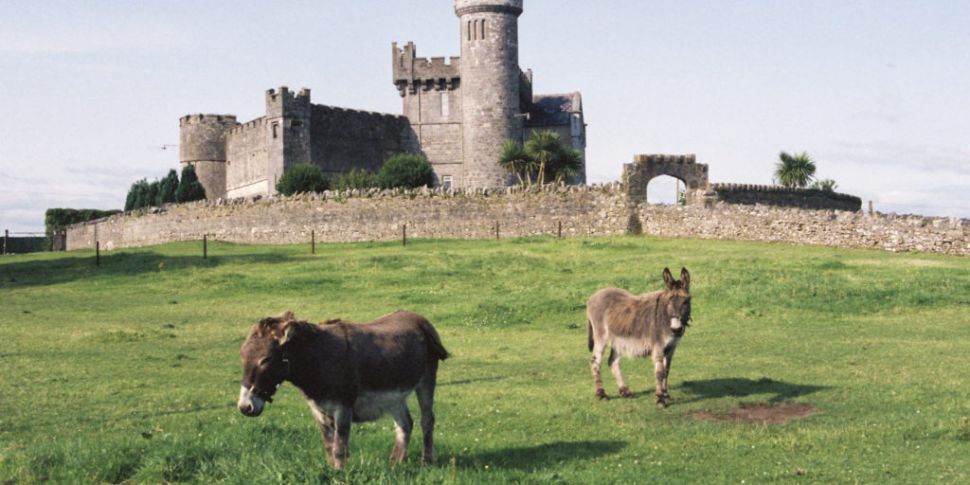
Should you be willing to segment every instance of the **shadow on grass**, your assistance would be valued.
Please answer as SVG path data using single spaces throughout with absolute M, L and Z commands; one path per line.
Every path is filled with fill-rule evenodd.
M 95 258 L 93 254 L 52 259 L 0 264 L 0 288 L 12 288 L 51 285 L 107 275 L 138 275 L 144 273 L 149 273 L 195 267 L 216 267 L 225 262 L 244 263 L 281 263 L 292 259 L 292 255 L 272 253 L 224 255 L 211 255 L 204 260 L 201 254 L 194 256 L 171 256 L 148 251 L 129 252 L 114 251 L 109 253 L 102 253 L 99 266 L 95 266 Z
M 449 381 L 439 382 L 438 381 L 437 386 L 462 385 L 481 382 L 491 382 L 505 380 L 507 377 L 499 376 L 491 376 L 487 377 L 483 377 Z M 0 357 L 4 356 L 0 353 Z
M 801 396 L 810 394 L 828 387 L 823 386 L 787 383 L 764 377 L 756 380 L 744 378 L 726 378 L 695 381 L 684 381 L 680 388 L 687 393 L 693 395 L 680 403 L 686 403 L 725 397 L 744 397 L 761 394 L 774 394 L 767 402 L 774 403 L 786 401 Z
M 459 457 L 457 465 L 460 468 L 475 468 L 480 469 L 487 465 L 494 468 L 507 468 L 525 470 L 539 469 L 554 466 L 569 461 L 591 459 L 616 453 L 626 447 L 626 443 L 618 441 L 583 441 L 569 442 L 557 441 L 557 442 L 528 446 L 513 447 Z M 447 463 L 444 459 L 441 463 Z

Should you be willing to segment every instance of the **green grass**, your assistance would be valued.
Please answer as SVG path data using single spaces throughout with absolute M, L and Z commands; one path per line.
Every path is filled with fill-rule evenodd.
M 0 267 L 0 483 L 183 482 L 224 483 L 409 482 L 668 483 L 968 483 L 970 475 L 970 346 L 970 258 L 780 245 L 623 237 L 601 239 L 473 241 L 414 241 L 407 247 L 391 244 L 325 245 L 313 257 L 306 246 L 260 247 L 210 243 L 210 259 L 203 260 L 197 242 L 107 253 L 97 269 L 90 251 L 3 257 Z M 437 466 L 418 465 L 420 434 L 416 432 L 406 465 L 387 465 L 393 434 L 390 418 L 353 426 L 348 470 L 336 473 L 326 465 L 319 433 L 297 390 L 287 384 L 260 419 L 244 418 L 235 408 L 241 370 L 237 351 L 249 327 L 260 317 L 289 308 L 311 320 L 337 316 L 361 322 L 402 307 L 429 316 L 454 356 L 441 366 L 437 399 Z M 678 350 L 671 377 L 672 408 L 657 411 L 652 401 L 652 369 L 648 361 L 625 361 L 625 374 L 637 398 L 594 400 L 586 347 L 584 300 L 600 286 L 622 286 L 639 293 L 660 288 L 662 267 L 692 270 L 694 321 Z M 779 425 L 749 425 L 698 420 L 695 411 L 720 411 L 755 402 L 793 402 L 814 405 L 815 415 Z M 606 372 L 607 392 L 616 397 L 616 386 Z

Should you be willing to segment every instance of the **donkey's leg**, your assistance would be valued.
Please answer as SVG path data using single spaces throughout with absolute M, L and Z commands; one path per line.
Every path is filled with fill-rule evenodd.
M 390 456 L 390 461 L 394 463 L 400 463 L 404 461 L 413 426 L 413 421 L 407 406 L 406 401 L 402 401 L 399 406 L 390 411 L 395 424 L 395 445 Z
M 666 406 L 667 400 L 664 395 L 663 384 L 666 375 L 665 368 L 665 358 L 663 352 L 659 349 L 652 354 L 654 364 L 656 385 L 655 390 L 656 403 L 658 407 L 662 408 Z
M 671 400 L 668 390 L 668 380 L 671 368 L 672 360 L 675 348 L 673 347 L 666 350 L 664 358 L 664 376 L 662 386 L 662 393 L 667 403 L 669 404 Z
M 324 442 L 327 459 L 330 464 L 334 465 L 333 455 L 333 451 L 335 436 L 334 422 L 333 417 L 326 414 L 313 400 L 307 399 L 307 402 L 318 425 Z
M 352 421 L 353 410 L 350 406 L 339 405 L 334 414 L 336 433 L 333 449 L 333 457 L 334 467 L 339 470 L 344 467 L 348 454 L 348 449 L 350 432 Z
M 423 438 L 422 464 L 431 464 L 434 462 L 433 445 L 433 434 L 435 423 L 435 417 L 433 407 L 436 382 L 437 361 L 427 369 L 416 390 L 417 399 L 419 404 L 421 415 L 421 423 Z
M 622 397 L 629 398 L 633 398 L 633 393 L 630 391 L 625 382 L 622 375 L 620 365 L 620 357 L 614 348 L 611 348 L 611 352 L 608 359 L 608 364 L 619 388 L 619 393 Z
M 594 337 L 594 341 L 590 363 L 595 387 L 595 396 L 602 401 L 608 398 L 603 387 L 601 372 L 601 368 L 602 356 L 605 349 L 605 339 Z

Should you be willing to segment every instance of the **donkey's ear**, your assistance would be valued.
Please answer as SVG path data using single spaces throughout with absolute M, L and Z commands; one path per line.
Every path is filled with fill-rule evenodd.
M 302 329 L 300 323 L 293 320 L 285 322 L 282 324 L 278 334 L 274 332 L 274 335 L 277 339 L 280 345 L 281 346 L 296 339 L 299 335 Z
M 295 319 L 295 315 L 294 314 L 291 310 L 287 310 L 273 318 L 275 318 L 282 322 L 290 321 Z
M 669 269 L 670 268 L 665 267 L 663 271 L 663 278 L 665 286 L 668 290 L 673 289 L 674 285 L 674 280 L 672 274 Z
M 690 283 L 690 275 L 688 271 L 684 266 L 681 270 L 680 278 L 683 284 L 684 290 L 689 291 Z

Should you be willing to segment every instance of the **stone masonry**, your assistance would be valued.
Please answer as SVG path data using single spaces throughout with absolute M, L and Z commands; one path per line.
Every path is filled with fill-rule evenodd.
M 363 191 L 301 195 L 287 198 L 251 198 L 190 203 L 128 213 L 69 227 L 67 231 L 67 249 L 93 248 L 96 233 L 103 249 L 112 249 L 200 239 L 207 233 L 210 238 L 238 243 L 269 244 L 307 243 L 313 230 L 318 242 L 382 241 L 399 239 L 405 223 L 409 237 L 479 239 L 493 238 L 497 221 L 501 237 L 555 235 L 561 222 L 564 236 L 600 236 L 625 234 L 638 225 L 645 234 L 667 237 L 762 241 L 901 251 L 917 251 L 970 256 L 970 220 L 964 219 L 863 213 L 859 211 L 815 210 L 717 202 L 710 207 L 649 205 L 629 199 L 627 189 L 619 184 L 600 186 L 553 186 L 541 190 L 516 187 L 492 190 Z
M 382 114 L 311 104 L 309 88 L 293 92 L 286 87 L 266 91 L 266 115 L 240 124 L 232 114 L 188 115 L 180 119 L 180 164 L 194 164 L 209 200 L 276 194 L 275 184 L 289 166 L 307 162 L 320 166 L 327 173 L 343 173 L 355 168 L 376 170 L 395 153 L 421 153 L 432 163 L 438 187 L 505 187 L 513 181 L 497 163 L 502 143 L 509 139 L 522 142 L 524 119 L 531 118 L 529 129 L 551 129 L 566 135 L 562 138 L 585 157 L 586 135 L 580 93 L 532 96 L 532 71 L 523 72 L 518 63 L 518 17 L 523 13 L 523 0 L 455 0 L 454 7 L 459 23 L 461 57 L 418 58 L 413 42 L 400 48 L 392 43 L 392 80 L 403 100 L 403 115 Z M 585 172 L 573 182 L 585 182 Z

